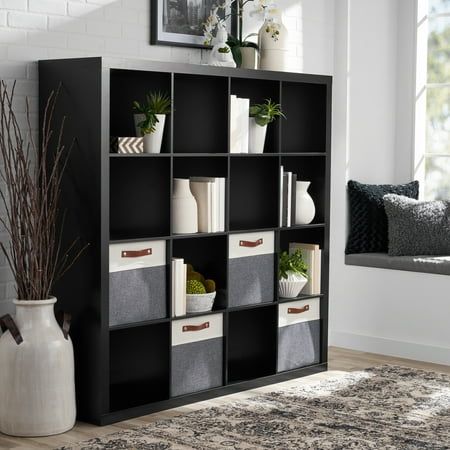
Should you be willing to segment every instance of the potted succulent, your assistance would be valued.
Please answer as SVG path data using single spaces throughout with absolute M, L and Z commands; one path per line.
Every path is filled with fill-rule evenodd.
M 211 311 L 216 295 L 216 285 L 214 281 L 210 279 L 205 279 L 202 274 L 194 270 L 192 265 L 188 264 L 187 269 L 186 296 L 186 312 L 189 313 L 204 312 Z
M 267 125 L 271 123 L 280 117 L 285 117 L 281 109 L 281 105 L 274 102 L 270 99 L 266 99 L 264 103 L 250 106 L 249 113 L 249 153 L 263 153 L 267 129 Z
M 16 294 L 14 318 L 7 314 L 0 318 L 0 323 L 3 333 L 0 337 L 0 432 L 17 436 L 40 436 L 58 434 L 69 430 L 74 426 L 76 414 L 73 347 L 68 332 L 68 318 L 65 314 L 62 330 L 55 319 L 54 306 L 57 300 L 52 294 L 55 284 L 72 265 L 84 249 L 77 250 L 77 239 L 67 248 L 63 248 L 61 228 L 64 222 L 63 214 L 59 211 L 63 172 L 69 161 L 69 149 L 63 146 L 64 117 L 59 128 L 55 134 L 52 129 L 58 92 L 52 92 L 46 104 L 39 145 L 32 140 L 27 144 L 13 109 L 14 101 L 14 86 L 10 91 L 2 80 L 0 87 L 0 175 L 4 182 L 0 187 L 0 195 L 5 213 L 0 214 L 0 222 L 5 230 L 5 240 L 0 246 L 15 280 Z M 29 136 L 33 136 L 30 125 L 24 130 Z M 27 117 L 30 124 L 30 116 L 27 108 Z
M 302 257 L 301 251 L 297 249 L 291 254 L 285 251 L 280 254 L 278 272 L 279 284 L 279 293 L 280 297 L 289 298 L 297 297 L 308 281 L 308 277 L 307 273 L 308 267 Z
M 136 113 L 134 116 L 137 136 L 143 136 L 143 145 L 144 153 L 160 153 L 166 116 L 171 113 L 171 100 L 167 93 L 157 92 L 149 92 L 146 97 L 146 103 L 141 105 L 138 101 L 133 101 L 133 108 Z

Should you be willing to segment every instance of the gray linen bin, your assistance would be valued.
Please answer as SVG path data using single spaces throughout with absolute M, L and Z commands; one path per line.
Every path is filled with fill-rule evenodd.
M 166 270 L 165 241 L 153 241 L 136 243 L 110 244 L 109 302 L 109 322 L 110 326 L 163 318 L 167 316 L 166 297 Z
M 229 291 L 228 302 L 229 307 L 235 307 L 260 303 L 274 302 L 274 270 L 275 266 L 274 247 L 274 232 L 263 232 L 261 233 L 250 233 L 229 235 L 229 278 L 228 289 Z
M 190 319 L 185 319 L 172 322 L 171 393 L 172 397 L 183 395 L 220 386 L 223 384 L 223 319 L 221 314 L 216 314 Z
M 277 372 L 281 372 L 319 363 L 320 359 L 320 298 L 298 301 L 279 304 L 278 352 Z

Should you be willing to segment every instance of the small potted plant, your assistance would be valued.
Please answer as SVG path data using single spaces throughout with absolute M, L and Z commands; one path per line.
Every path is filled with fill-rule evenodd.
M 308 268 L 303 258 L 300 250 L 297 250 L 290 254 L 286 251 L 282 252 L 279 258 L 278 279 L 279 277 L 279 296 L 286 298 L 293 298 L 298 296 L 308 281 L 308 277 L 307 272 Z
M 281 105 L 274 102 L 270 99 L 266 99 L 264 103 L 260 104 L 255 104 L 250 107 L 249 114 L 249 153 L 263 153 L 266 135 L 267 127 L 268 124 L 273 122 L 279 117 L 285 117 L 281 109 Z
M 144 140 L 143 147 L 145 153 L 160 153 L 166 116 L 171 112 L 171 98 L 166 94 L 158 91 L 148 93 L 146 97 L 146 103 L 141 105 L 138 101 L 133 101 L 133 108 L 136 113 L 134 117 L 135 119 L 136 133 L 138 137 L 143 136 Z
M 192 265 L 188 265 L 187 281 L 186 286 L 186 313 L 193 313 L 211 311 L 213 306 L 216 295 L 216 286 L 214 281 L 210 279 L 205 279 L 201 273 L 195 271 Z

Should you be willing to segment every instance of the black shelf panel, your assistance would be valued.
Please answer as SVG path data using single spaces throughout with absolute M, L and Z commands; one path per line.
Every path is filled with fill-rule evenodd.
M 160 318 L 162 319 L 157 319 L 145 321 L 131 323 L 127 323 L 118 325 L 111 326 L 109 327 L 110 331 L 115 331 L 132 328 L 144 327 L 157 324 L 168 322 L 170 321 L 170 318 Z
M 260 377 L 272 375 L 276 372 L 277 334 L 277 322 L 278 322 L 276 305 L 269 304 L 264 307 L 247 309 L 239 311 L 230 312 L 228 316 L 228 382 L 232 383 Z
M 172 155 L 169 153 L 140 153 L 130 154 L 114 153 L 110 153 L 109 156 L 115 158 L 154 158 L 169 157 Z
M 324 296 L 324 294 L 322 293 L 320 294 L 301 294 L 296 297 L 292 298 L 287 298 L 279 297 L 278 303 L 279 302 L 280 303 L 293 302 L 291 301 L 307 300 L 313 298 L 320 298 Z
M 110 72 L 110 135 L 116 137 L 129 137 L 136 136 L 134 121 L 133 101 L 137 101 L 142 104 L 146 101 L 146 95 L 150 92 L 159 91 L 171 97 L 171 74 L 163 72 L 154 72 L 130 70 L 112 69 Z M 163 141 L 161 152 L 163 153 L 171 151 L 170 136 L 170 114 L 166 118 Z
M 110 411 L 114 411 L 129 408 L 148 403 L 169 399 L 169 389 L 170 373 L 169 368 L 170 326 L 168 322 L 141 327 L 123 329 L 110 332 Z
M 110 238 L 118 240 L 140 238 L 147 236 L 166 236 L 170 234 L 170 160 L 166 158 L 151 159 L 114 158 L 110 159 Z
M 214 305 L 213 309 L 210 311 L 201 312 L 193 313 L 187 313 L 186 315 L 180 316 L 176 316 L 172 317 L 171 321 L 178 320 L 188 319 L 190 318 L 199 317 L 207 315 L 224 313 L 228 310 L 226 308 L 218 307 Z
M 228 79 L 224 77 L 214 77 L 180 74 L 175 74 L 174 79 L 174 142 L 173 151 L 177 153 L 227 153 L 228 145 Z
M 278 225 L 278 216 L 279 166 L 277 158 L 264 158 L 258 159 L 249 157 L 243 158 L 230 159 L 230 230 L 248 230 L 266 228 L 276 228 Z
M 175 157 L 173 163 L 173 178 L 189 178 L 193 176 L 208 177 L 227 177 L 228 169 L 227 171 L 228 164 L 228 160 L 224 158 L 196 157 L 195 158 L 189 157 Z

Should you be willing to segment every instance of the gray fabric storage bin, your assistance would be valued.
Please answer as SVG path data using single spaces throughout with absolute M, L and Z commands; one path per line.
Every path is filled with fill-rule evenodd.
M 229 307 L 235 307 L 253 304 L 270 302 L 274 302 L 274 271 L 275 267 L 274 244 L 274 232 L 264 232 L 262 233 L 250 233 L 230 235 L 229 240 L 229 264 L 228 303 Z
M 163 318 L 167 316 L 165 241 L 116 244 L 110 245 L 109 303 L 109 322 L 110 326 Z
M 202 316 L 192 319 L 186 319 L 172 322 L 171 391 L 171 397 L 183 395 L 220 386 L 223 384 L 223 323 L 221 313 L 209 316 Z M 184 326 L 200 328 L 196 331 L 188 331 L 186 336 L 182 336 Z
M 314 298 L 306 300 L 284 303 L 279 305 L 278 351 L 277 371 L 281 372 L 319 363 L 320 361 L 320 341 L 321 337 L 320 314 L 320 298 Z

